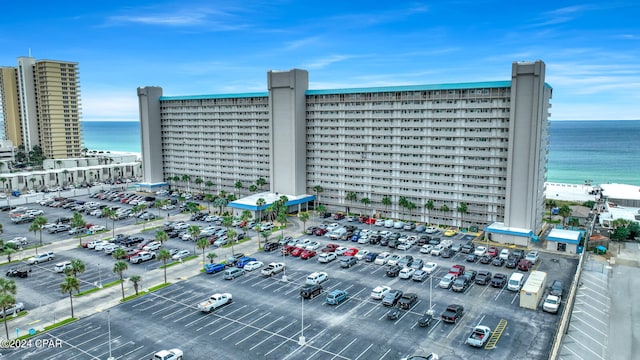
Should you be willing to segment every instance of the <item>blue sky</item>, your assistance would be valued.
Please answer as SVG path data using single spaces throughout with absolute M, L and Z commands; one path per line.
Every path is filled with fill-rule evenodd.
M 310 89 L 506 80 L 510 79 L 512 62 L 541 59 L 547 63 L 546 81 L 554 87 L 551 120 L 640 119 L 640 26 L 637 21 L 640 11 L 640 4 L 632 1 L 571 2 L 561 1 L 516 2 L 480 0 L 407 2 L 369 1 L 238 1 L 196 0 L 170 1 L 72 1 L 58 2 L 35 0 L 5 4 L 0 13 L 0 66 L 17 66 L 16 57 L 31 55 L 36 58 L 79 62 L 84 120 L 138 120 L 136 87 L 152 85 L 161 86 L 168 96 L 266 91 L 267 70 L 309 69 Z

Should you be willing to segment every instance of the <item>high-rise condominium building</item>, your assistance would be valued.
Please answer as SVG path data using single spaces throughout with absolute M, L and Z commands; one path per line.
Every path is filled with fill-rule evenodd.
M 173 186 L 211 193 L 236 192 L 240 197 L 248 195 L 247 187 L 259 178 L 266 178 L 271 194 L 285 194 L 300 198 L 307 194 L 316 195 L 329 210 L 345 211 L 418 221 L 466 227 L 502 223 L 494 228 L 497 237 L 506 236 L 502 241 L 516 243 L 510 236 L 529 236 L 541 227 L 547 155 L 547 121 L 552 88 L 544 83 L 545 66 L 542 61 L 513 63 L 511 79 L 503 81 L 343 89 L 308 90 L 308 71 L 297 70 L 268 72 L 268 92 L 218 95 L 163 96 L 161 87 L 139 87 L 144 183 L 152 185 L 169 181 Z M 239 180 L 244 188 L 235 186 Z M 323 192 L 313 190 L 319 185 Z
M 23 145 L 27 152 L 37 145 L 41 148 L 45 157 L 54 159 L 80 157 L 82 148 L 80 126 L 81 109 L 78 64 L 73 62 L 50 60 L 36 60 L 31 57 L 18 57 L 18 67 L 0 67 L 0 96 L 2 104 L 2 117 L 4 124 L 5 139 L 12 141 L 15 146 Z

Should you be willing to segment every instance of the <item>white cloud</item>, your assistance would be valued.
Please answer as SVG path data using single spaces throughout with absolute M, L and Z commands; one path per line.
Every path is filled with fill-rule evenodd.
M 330 65 L 334 63 L 343 61 L 351 59 L 357 56 L 345 55 L 331 55 L 331 56 L 315 59 L 308 63 L 303 65 L 304 68 L 312 70 L 315 69 L 320 69 Z
M 118 120 L 123 121 L 128 120 L 130 121 L 139 119 L 138 99 L 135 90 L 128 92 L 116 92 L 112 93 L 106 92 L 92 92 L 85 89 L 82 94 L 82 102 L 83 120 L 87 121 L 96 120 Z

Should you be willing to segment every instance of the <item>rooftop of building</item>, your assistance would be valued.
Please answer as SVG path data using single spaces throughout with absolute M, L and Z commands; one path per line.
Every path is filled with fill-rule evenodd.
M 295 196 L 295 195 L 267 192 L 263 192 L 250 195 L 234 201 L 228 204 L 231 207 L 246 210 L 256 211 L 265 209 L 281 198 L 282 196 L 286 196 L 288 200 L 287 205 L 288 206 L 309 202 L 315 199 L 315 195 L 310 195 L 304 194 Z M 265 205 L 258 207 L 257 202 L 260 198 L 264 199 Z
M 600 187 L 605 198 L 614 199 L 640 200 L 640 186 L 613 183 L 611 184 L 601 184 Z

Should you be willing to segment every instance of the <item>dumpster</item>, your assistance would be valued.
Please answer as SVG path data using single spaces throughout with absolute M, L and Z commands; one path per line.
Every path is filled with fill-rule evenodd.
M 594 252 L 596 254 L 602 255 L 606 254 L 607 250 L 608 249 L 604 246 L 596 246 Z

